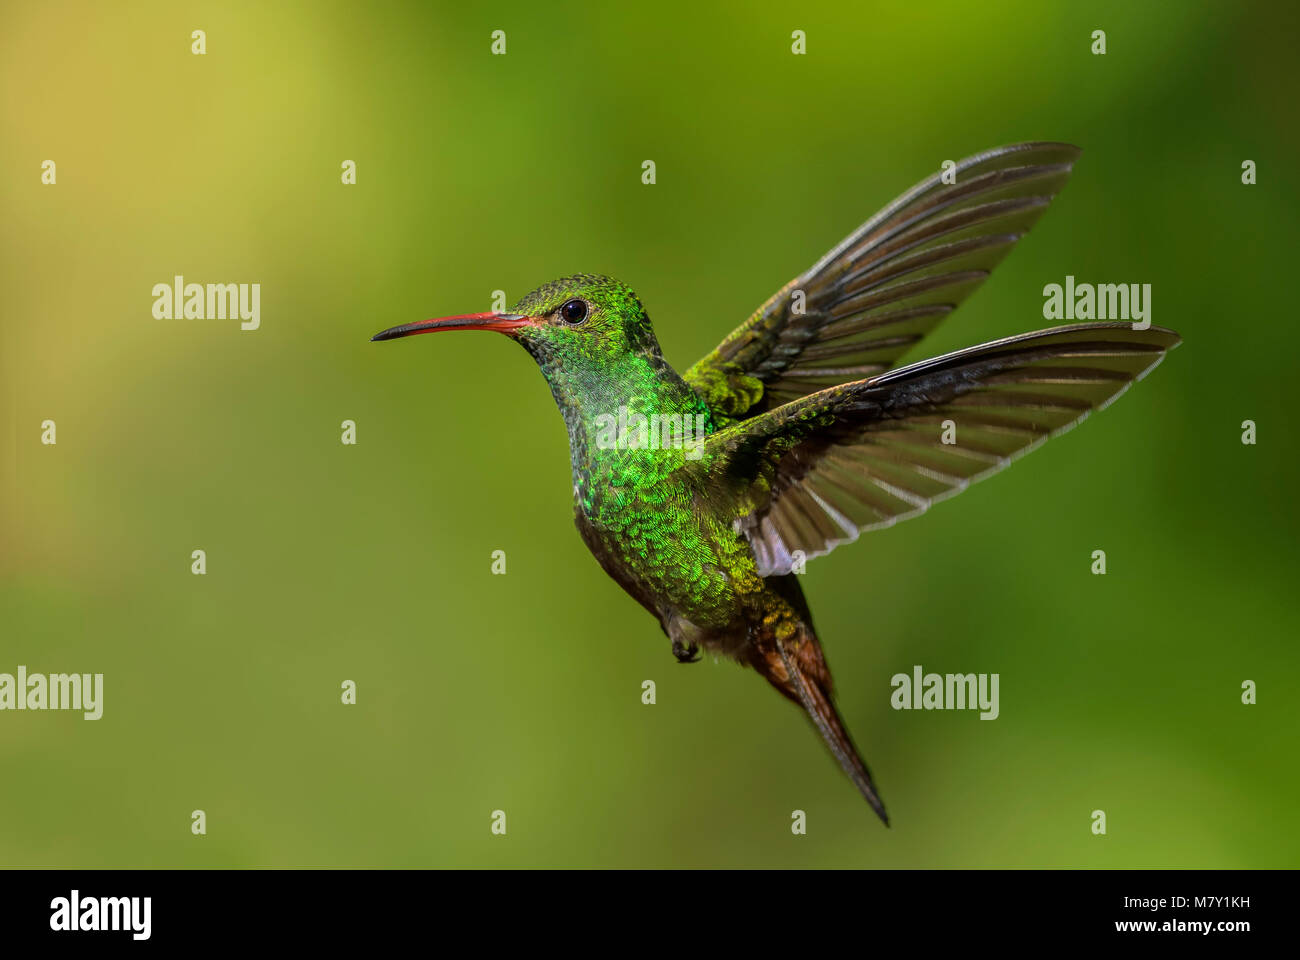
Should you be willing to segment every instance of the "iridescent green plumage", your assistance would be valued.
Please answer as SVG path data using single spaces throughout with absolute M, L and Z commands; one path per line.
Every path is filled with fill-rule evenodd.
M 683 377 L 664 360 L 645 309 L 628 286 L 608 278 L 581 274 L 547 284 L 522 299 L 510 314 L 475 315 L 394 328 L 379 339 L 441 329 L 483 328 L 504 331 L 531 352 L 545 376 L 569 431 L 577 529 L 606 572 L 658 619 L 680 661 L 692 661 L 700 647 L 754 667 L 782 693 L 804 707 L 844 769 L 883 820 L 886 814 L 868 772 L 833 705 L 831 678 L 796 576 L 806 561 L 868 530 L 911 516 L 991 472 L 1108 402 L 1155 365 L 1179 339 L 1169 331 L 1120 323 L 1079 324 L 1010 338 L 899 369 L 892 365 L 970 293 L 1043 211 L 1068 176 L 1078 149 L 1062 144 L 1023 144 L 982 153 L 956 164 L 953 183 L 936 174 L 899 198 L 773 297 Z

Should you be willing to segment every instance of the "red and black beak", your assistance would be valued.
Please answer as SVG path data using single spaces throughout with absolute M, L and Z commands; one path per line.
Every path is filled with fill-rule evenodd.
M 384 341 L 418 334 L 450 330 L 489 330 L 509 335 L 523 327 L 535 325 L 539 318 L 529 316 L 505 313 L 489 312 L 436 318 L 405 324 L 385 330 L 373 336 L 370 341 Z

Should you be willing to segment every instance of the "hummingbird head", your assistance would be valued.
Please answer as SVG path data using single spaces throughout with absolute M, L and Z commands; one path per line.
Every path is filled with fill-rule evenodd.
M 604 276 L 581 274 L 555 280 L 528 293 L 509 312 L 460 315 L 415 322 L 385 330 L 370 339 L 378 341 L 447 330 L 488 330 L 503 333 L 518 342 L 535 358 L 562 407 L 602 393 L 610 385 L 659 370 L 666 365 L 644 307 L 628 285 Z

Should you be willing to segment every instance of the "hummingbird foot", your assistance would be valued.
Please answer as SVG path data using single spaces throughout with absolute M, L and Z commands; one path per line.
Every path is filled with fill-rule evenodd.
M 674 638 L 672 642 L 672 651 L 679 663 L 692 663 L 697 662 L 701 659 L 699 655 L 699 648 L 697 643 L 691 642 L 688 646 L 683 644 L 680 639 Z

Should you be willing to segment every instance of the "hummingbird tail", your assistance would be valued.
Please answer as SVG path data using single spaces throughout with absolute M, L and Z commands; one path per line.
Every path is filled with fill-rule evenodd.
M 830 675 L 816 637 L 806 625 L 802 625 L 802 632 L 789 647 L 779 639 L 774 641 L 779 663 L 784 667 L 783 676 L 775 676 L 772 670 L 763 670 L 767 678 L 785 694 L 802 705 L 844 771 L 885 825 L 889 827 L 889 819 L 867 767 L 854 744 L 832 700 Z

